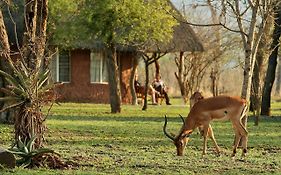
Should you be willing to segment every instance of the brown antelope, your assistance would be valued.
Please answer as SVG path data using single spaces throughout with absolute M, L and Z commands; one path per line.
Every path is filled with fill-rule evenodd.
M 190 134 L 198 127 L 203 127 L 203 139 L 204 137 L 203 146 L 203 152 L 202 156 L 206 154 L 207 144 L 207 135 L 211 138 L 216 148 L 218 155 L 220 152 L 219 146 L 217 144 L 213 132 L 212 128 L 210 126 L 210 121 L 217 119 L 229 119 L 232 123 L 234 129 L 235 135 L 235 141 L 232 156 L 233 158 L 236 154 L 236 150 L 240 140 L 242 139 L 242 145 L 243 149 L 242 156 L 244 156 L 247 152 L 247 137 L 248 133 L 247 131 L 241 122 L 241 119 L 246 116 L 247 111 L 247 107 L 246 100 L 242 99 L 238 97 L 224 96 L 217 96 L 200 100 L 191 108 L 190 112 L 187 117 L 184 121 L 183 125 L 179 133 L 176 137 L 170 136 L 166 130 L 167 122 L 167 118 L 165 115 L 165 121 L 163 129 L 164 133 L 168 138 L 172 139 L 177 149 L 177 155 L 182 156 L 184 152 L 184 149 L 188 141 Z
M 200 100 L 204 99 L 204 98 L 201 92 L 197 91 L 195 91 L 191 96 L 189 100 L 190 102 L 190 111 L 191 109 L 194 105 L 196 103 Z M 198 135 L 199 133 L 202 138 L 203 136 L 203 127 L 199 126 L 198 129 Z M 212 130 L 211 126 L 212 125 L 209 126 Z
M 200 100 L 204 99 L 204 98 L 201 92 L 197 91 L 195 92 L 191 95 L 191 96 L 189 100 L 190 102 L 190 110 L 194 105 L 194 104 L 198 102 Z

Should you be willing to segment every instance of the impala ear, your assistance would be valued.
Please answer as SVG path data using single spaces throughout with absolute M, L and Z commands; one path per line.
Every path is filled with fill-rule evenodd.
M 186 131 L 181 134 L 181 137 L 189 137 L 193 131 L 194 130 L 188 130 Z

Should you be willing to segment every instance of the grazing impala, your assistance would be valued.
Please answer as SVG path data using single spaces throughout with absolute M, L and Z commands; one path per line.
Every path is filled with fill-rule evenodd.
M 246 116 L 247 108 L 246 100 L 242 99 L 238 97 L 224 96 L 217 96 L 213 97 L 200 100 L 196 103 L 195 103 L 187 117 L 184 121 L 183 125 L 178 135 L 179 136 L 174 137 L 168 134 L 166 130 L 167 122 L 167 118 L 165 115 L 165 121 L 163 129 L 164 133 L 168 138 L 172 139 L 177 149 L 177 155 L 182 156 L 189 137 L 195 128 L 202 126 L 204 131 L 203 136 L 204 136 L 203 147 L 203 155 L 207 154 L 206 153 L 207 145 L 207 135 L 211 138 L 216 148 L 218 155 L 220 151 L 215 139 L 212 129 L 210 126 L 210 121 L 217 119 L 227 119 L 231 120 L 234 129 L 235 135 L 235 141 L 232 156 L 233 158 L 236 154 L 236 150 L 240 140 L 242 139 L 242 145 L 243 149 L 242 156 L 244 156 L 247 152 L 247 137 L 248 133 L 247 131 L 241 122 L 241 119 Z

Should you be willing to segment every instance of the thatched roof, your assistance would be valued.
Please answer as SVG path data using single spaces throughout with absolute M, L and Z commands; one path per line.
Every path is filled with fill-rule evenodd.
M 204 51 L 203 46 L 199 40 L 195 33 L 192 29 L 187 23 L 183 22 L 179 22 L 179 25 L 175 26 L 174 28 L 174 32 L 173 37 L 169 43 L 165 44 L 161 43 L 157 43 L 151 44 L 147 47 L 146 51 L 149 52 L 168 52 L 166 53 L 173 52 L 185 52 Z
M 185 52 L 190 51 L 188 52 L 199 51 L 204 51 L 203 46 L 199 39 L 191 27 L 186 21 L 179 11 L 176 8 L 169 0 L 169 2 L 173 10 L 172 15 L 178 20 L 179 24 L 179 25 L 174 26 L 174 32 L 173 37 L 169 43 L 168 44 L 158 43 L 151 44 L 151 46 L 147 47 L 147 52 L 168 52 L 166 53 L 173 52 Z

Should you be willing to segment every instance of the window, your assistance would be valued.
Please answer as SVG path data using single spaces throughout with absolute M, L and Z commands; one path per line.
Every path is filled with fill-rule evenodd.
M 50 69 L 52 73 L 52 79 L 56 82 L 70 82 L 70 55 L 69 51 L 63 50 L 61 51 L 57 51 L 52 62 Z
M 108 82 L 108 78 L 106 62 L 105 61 L 104 54 L 100 52 L 99 53 L 95 52 L 91 52 L 91 56 L 90 71 L 91 82 L 94 83 L 103 83 Z

